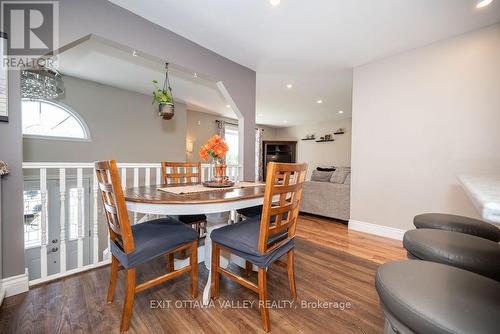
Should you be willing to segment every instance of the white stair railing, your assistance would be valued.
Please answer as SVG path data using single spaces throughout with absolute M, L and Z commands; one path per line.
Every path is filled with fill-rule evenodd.
M 42 163 L 24 162 L 23 169 L 28 179 L 39 179 L 40 200 L 39 239 L 40 255 L 40 277 L 30 277 L 30 285 L 41 283 L 98 267 L 109 263 L 109 258 L 102 255 L 104 250 L 99 247 L 104 237 L 109 250 L 109 234 L 99 235 L 99 224 L 103 224 L 102 230 L 108 231 L 105 220 L 100 211 L 100 202 L 96 176 L 93 163 Z M 162 183 L 161 167 L 160 163 L 117 163 L 121 176 L 122 188 L 143 186 L 158 185 Z M 48 240 L 49 228 L 54 228 L 53 224 L 50 224 L 56 203 L 50 203 L 48 185 L 51 180 L 58 180 L 59 209 L 59 221 L 58 232 L 59 270 L 55 273 L 49 273 L 48 254 L 56 248 L 57 242 L 53 243 Z M 67 227 L 72 221 L 68 219 L 67 204 L 70 200 L 67 195 L 69 178 L 76 178 L 77 195 L 76 222 L 76 265 L 72 268 L 67 268 L 69 240 L 70 232 Z M 228 165 L 227 172 L 228 178 L 234 181 L 238 181 L 241 174 L 241 167 L 236 165 Z M 202 181 L 210 179 L 213 174 L 209 164 L 201 164 L 201 171 Z M 85 195 L 85 178 L 89 179 L 88 186 L 89 200 Z M 133 223 L 138 223 L 138 215 L 133 213 Z M 86 209 L 91 208 L 92 213 L 86 213 Z M 84 253 L 89 253 L 86 261 Z M 90 221 L 86 224 L 87 216 Z M 85 244 L 89 245 L 85 251 Z M 89 230 L 84 230 L 87 225 Z

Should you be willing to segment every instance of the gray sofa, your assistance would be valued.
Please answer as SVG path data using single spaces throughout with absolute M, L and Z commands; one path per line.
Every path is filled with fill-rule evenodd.
M 350 210 L 350 167 L 341 167 L 332 172 L 325 172 L 313 171 L 310 181 L 306 181 L 303 187 L 302 202 L 300 210 L 302 212 L 314 214 L 342 220 L 349 220 Z

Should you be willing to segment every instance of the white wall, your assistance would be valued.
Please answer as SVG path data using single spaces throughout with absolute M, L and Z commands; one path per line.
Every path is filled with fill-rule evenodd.
M 316 124 L 282 128 L 277 129 L 273 139 L 278 140 L 297 140 L 297 162 L 308 162 L 308 179 L 315 167 L 338 166 L 351 166 L 351 118 L 341 120 L 324 122 Z M 306 135 L 315 134 L 317 139 L 326 134 L 332 134 L 339 128 L 344 128 L 345 134 L 341 135 L 334 135 L 335 142 L 328 142 L 318 143 L 312 140 L 308 141 L 301 141 Z
M 411 229 L 414 215 L 424 212 L 446 212 L 477 217 L 477 213 L 457 181 L 457 175 L 465 173 L 500 173 L 500 25 L 496 25 L 375 62 L 355 69 L 354 74 L 351 209 L 351 219 L 401 229 Z
M 185 160 L 186 116 L 186 105 L 176 102 L 175 117 L 171 120 L 165 121 L 158 116 L 157 107 L 152 105 L 150 96 L 64 75 L 65 95 L 60 101 L 78 113 L 88 125 L 92 139 L 90 142 L 67 141 L 24 138 L 24 161 L 43 162 L 90 162 L 98 160 L 114 159 L 120 162 L 158 162 L 162 159 L 167 160 Z

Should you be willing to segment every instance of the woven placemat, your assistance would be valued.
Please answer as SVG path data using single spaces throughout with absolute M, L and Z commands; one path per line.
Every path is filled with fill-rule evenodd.
M 234 186 L 222 188 L 216 188 L 206 187 L 201 184 L 185 186 L 165 187 L 158 188 L 158 190 L 170 193 L 177 194 L 186 194 L 203 192 L 218 191 L 224 191 L 233 189 L 264 186 L 266 185 L 264 183 L 248 182 L 236 182 Z

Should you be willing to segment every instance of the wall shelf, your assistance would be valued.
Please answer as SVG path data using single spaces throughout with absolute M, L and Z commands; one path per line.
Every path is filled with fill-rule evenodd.
M 334 135 L 340 135 L 346 133 L 344 132 L 335 132 Z
M 303 141 L 307 141 L 314 140 L 317 138 L 305 138 L 301 139 Z
M 330 139 L 326 140 L 316 140 L 316 142 L 332 142 L 335 140 L 333 139 Z

